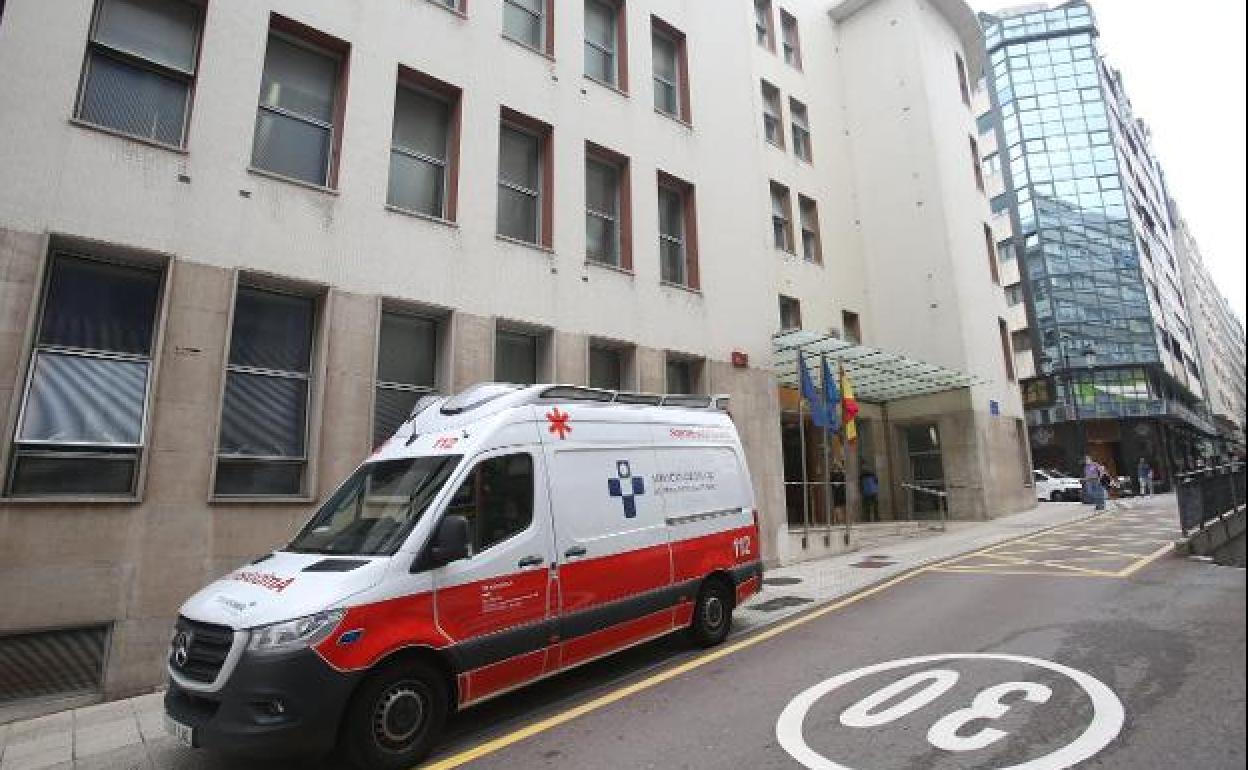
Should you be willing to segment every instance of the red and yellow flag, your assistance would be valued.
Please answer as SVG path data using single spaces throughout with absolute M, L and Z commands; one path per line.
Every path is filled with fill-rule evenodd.
M 856 400 L 851 380 L 845 372 L 842 366 L 840 372 L 841 407 L 842 413 L 843 436 L 847 442 L 852 442 L 857 440 L 856 416 L 859 410 L 859 406 Z

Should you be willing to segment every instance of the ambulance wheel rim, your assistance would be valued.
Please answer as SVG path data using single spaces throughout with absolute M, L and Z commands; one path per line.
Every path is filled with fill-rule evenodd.
M 378 700 L 374 712 L 374 737 L 381 746 L 391 749 L 404 749 L 419 735 L 426 721 L 428 695 L 418 684 L 411 682 L 399 682 L 386 690 Z
M 713 630 L 717 629 L 722 625 L 724 618 L 724 604 L 718 595 L 711 595 L 706 599 L 703 609 L 703 619 L 704 623 L 709 630 Z

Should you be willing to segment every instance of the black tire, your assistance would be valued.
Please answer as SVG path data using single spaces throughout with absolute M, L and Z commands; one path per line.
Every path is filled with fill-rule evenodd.
M 1050 495 L 1050 502 L 1060 502 L 1063 496 L 1061 492 L 1057 491 L 1053 491 Z
M 690 634 L 694 642 L 701 647 L 711 647 L 723 642 L 731 628 L 735 596 L 731 586 L 725 580 L 713 578 L 706 581 L 699 592 L 694 608 L 693 616 L 689 629 Z
M 350 766 L 364 770 L 407 770 L 422 761 L 437 740 L 447 717 L 449 698 L 445 676 L 434 667 L 422 661 L 406 661 L 385 666 L 374 673 L 361 685 L 353 697 L 344 718 L 339 749 L 342 757 Z

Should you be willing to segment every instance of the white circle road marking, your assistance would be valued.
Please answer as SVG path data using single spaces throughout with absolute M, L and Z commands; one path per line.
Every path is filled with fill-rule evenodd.
M 914 665 L 953 660 L 993 660 L 1036 666 L 1060 673 L 1074 681 L 1091 699 L 1093 706 L 1092 722 L 1079 737 L 1069 744 L 1047 755 L 999 770 L 1057 770 L 1070 767 L 1093 756 L 1110 743 L 1120 732 L 1125 719 L 1123 706 L 1114 692 L 1100 681 L 1081 671 L 1050 661 L 1022 656 L 987 653 L 964 653 L 922 656 L 890 661 L 845 672 L 811 687 L 797 695 L 784 709 L 777 721 L 775 732 L 780 745 L 792 756 L 811 770 L 853 770 L 827 758 L 810 748 L 803 735 L 803 722 L 810 708 L 819 700 L 837 688 L 871 674 Z

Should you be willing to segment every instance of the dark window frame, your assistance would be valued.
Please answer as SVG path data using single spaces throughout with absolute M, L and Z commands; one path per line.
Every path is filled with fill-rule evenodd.
M 83 498 L 134 499 L 141 496 L 141 485 L 150 436 L 155 380 L 169 290 L 166 264 L 143 260 L 116 259 L 71 248 L 54 247 L 49 253 L 38 297 L 38 314 L 20 393 L 15 390 L 13 396 L 20 396 L 3 481 L 3 497 L 23 499 L 60 499 Z M 60 441 L 21 438 L 36 373 L 38 357 L 42 354 L 127 363 L 142 363 L 146 368 L 141 413 L 135 442 Z M 147 353 L 41 343 L 56 261 L 62 259 L 89 262 L 156 274 L 156 288 Z M 23 457 L 129 461 L 132 465 L 129 488 L 123 492 L 73 491 L 63 493 L 40 491 L 14 491 L 18 464 Z
M 267 111 L 330 131 L 325 179 L 321 182 L 302 179 L 260 166 L 256 158 L 257 143 L 253 134 L 249 168 L 254 171 L 298 184 L 331 190 L 338 189 L 342 139 L 350 71 L 351 45 L 345 41 L 277 13 L 271 13 L 264 56 L 261 62 L 262 72 L 267 65 L 269 43 L 275 38 L 335 61 L 334 93 L 330 121 L 326 122 L 298 114 L 274 105 L 265 105 L 261 89 L 257 89 L 256 125 L 258 126 L 261 113 Z
M 633 270 L 631 180 L 631 166 L 629 157 L 592 142 L 586 140 L 585 147 L 586 167 L 591 162 L 612 167 L 616 175 L 616 214 L 615 218 L 616 232 L 617 263 L 612 263 L 593 258 L 586 249 L 586 261 L 591 264 L 605 265 L 628 271 Z M 597 216 L 606 218 L 606 214 L 592 211 L 589 207 L 587 193 L 586 198 L 586 217 Z
M 683 257 L 684 283 L 674 282 L 661 279 L 661 283 L 692 290 L 700 290 L 696 205 L 696 190 L 693 184 L 659 170 L 657 174 L 657 188 L 679 196 L 682 216 L 682 231 L 680 241 Z M 663 240 L 665 236 L 660 230 L 659 239 Z
M 191 71 L 185 71 L 172 66 L 151 60 L 139 54 L 111 46 L 96 39 L 101 7 L 108 0 L 94 0 L 77 92 L 73 110 L 74 121 L 103 131 L 157 146 L 185 152 L 189 139 L 189 132 L 202 53 L 207 1 L 180 0 L 185 4 L 197 10 Z M 86 96 L 90 69 L 93 56 L 103 56 L 133 68 L 147 71 L 183 84 L 187 88 L 183 109 L 183 120 L 178 143 L 172 144 L 155 138 L 134 133 L 85 118 L 81 114 Z M 4 15 L 3 0 L 0 0 L 0 16 Z
M 462 133 L 462 89 L 419 71 L 399 65 L 396 86 L 396 110 L 399 89 L 404 89 L 445 103 L 448 108 L 447 143 L 444 160 L 429 158 L 421 153 L 396 146 L 394 139 L 394 120 L 392 119 L 391 154 L 397 152 L 425 162 L 441 165 L 443 195 L 441 216 L 409 209 L 391 202 L 387 193 L 387 206 L 399 211 L 451 222 L 457 221 L 460 165 L 460 152 Z

